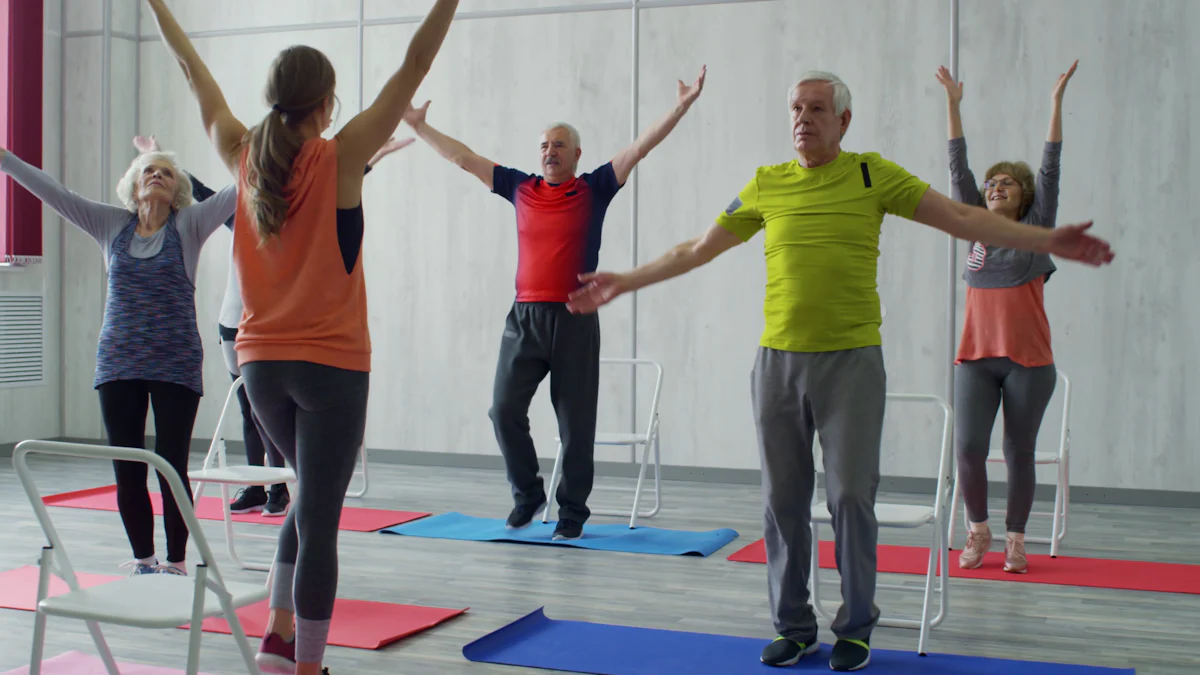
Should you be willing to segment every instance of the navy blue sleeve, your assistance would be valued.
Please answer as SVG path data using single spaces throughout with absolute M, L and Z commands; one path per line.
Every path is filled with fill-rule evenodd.
M 499 195 L 510 202 L 514 201 L 517 188 L 526 181 L 532 179 L 531 175 L 512 168 L 496 165 L 493 170 L 493 193 Z
M 187 173 L 192 185 L 193 198 L 195 202 L 203 202 L 217 193 L 197 179 L 194 175 Z M 233 230 L 235 216 L 231 216 L 225 221 L 224 225 L 231 231 Z
M 582 177 L 588 184 L 598 199 L 606 202 L 611 201 L 620 190 L 622 186 L 618 181 L 612 163 L 608 162 L 591 173 L 586 174 Z

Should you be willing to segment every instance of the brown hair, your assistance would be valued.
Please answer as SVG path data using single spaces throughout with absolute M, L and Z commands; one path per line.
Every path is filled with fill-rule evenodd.
M 1002 174 L 1009 176 L 1019 183 L 1022 189 L 1022 200 L 1018 219 L 1024 217 L 1028 209 L 1035 199 L 1035 184 L 1033 171 L 1027 163 L 1022 161 L 1002 161 L 989 168 L 985 175 L 985 184 L 992 179 L 995 175 Z M 986 188 L 982 188 L 981 193 L 986 197 Z
M 284 194 L 289 181 L 293 162 L 305 141 L 296 128 L 323 106 L 328 98 L 334 94 L 336 76 L 331 62 L 321 51 L 307 46 L 292 46 L 282 51 L 272 63 L 265 91 L 266 102 L 272 108 L 261 123 L 249 130 L 246 137 L 247 148 L 246 197 L 261 243 L 280 232 L 290 205 Z

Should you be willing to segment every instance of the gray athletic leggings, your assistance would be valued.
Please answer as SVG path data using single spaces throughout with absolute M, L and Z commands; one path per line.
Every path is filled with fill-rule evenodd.
M 296 495 L 281 529 L 274 565 L 270 607 L 295 612 L 297 662 L 322 662 L 338 581 L 337 538 L 343 502 L 364 436 L 370 373 L 339 369 L 310 362 L 288 361 L 260 361 L 241 366 L 247 392 L 267 441 L 278 449 L 298 476 Z
M 959 483 L 970 522 L 982 523 L 988 519 L 986 466 L 993 426 L 999 406 L 1003 400 L 1004 430 L 1003 450 L 1008 470 L 1008 485 L 1006 526 L 1007 532 L 1024 533 L 1033 502 L 1036 483 L 1034 456 L 1039 428 L 1056 385 L 1057 370 L 1053 364 L 1032 368 L 1022 366 L 1006 358 L 988 358 L 955 365 L 955 436 Z

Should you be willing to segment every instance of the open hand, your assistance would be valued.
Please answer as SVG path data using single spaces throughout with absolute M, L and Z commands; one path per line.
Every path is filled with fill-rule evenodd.
M 698 98 L 702 90 L 706 76 L 706 65 L 702 67 L 699 77 L 689 86 L 685 84 L 681 79 L 677 83 L 677 88 L 678 100 L 682 105 L 689 106 Z
M 1094 224 L 1091 220 L 1086 223 L 1060 226 L 1051 231 L 1047 252 L 1056 256 L 1094 266 L 1108 264 L 1114 259 L 1114 255 L 1108 242 L 1085 232 Z
M 378 150 L 368 163 L 372 167 L 378 162 L 388 155 L 412 144 L 416 140 L 410 137 L 398 140 L 392 137 Z
M 568 310 L 576 314 L 584 314 L 597 312 L 598 308 L 610 302 L 628 290 L 624 282 L 622 275 L 609 272 L 596 272 L 579 275 L 579 280 L 585 285 L 569 295 L 567 305 Z
M 141 136 L 135 136 L 133 140 L 133 144 L 138 151 L 142 154 L 150 152 L 156 152 L 160 150 L 156 137 L 153 135 L 148 138 Z
M 1077 68 L 1078 62 L 1077 58 L 1067 72 L 1059 76 L 1055 84 L 1052 95 L 1052 99 L 1056 102 L 1061 103 L 1067 84 Z
M 940 66 L 935 75 L 938 82 L 942 84 L 946 91 L 948 99 L 955 104 L 960 103 L 963 97 L 963 89 L 962 82 L 955 82 L 946 66 Z
M 410 104 L 407 110 L 403 116 L 403 120 L 416 130 L 425 123 L 426 114 L 431 101 L 426 101 L 421 107 L 415 108 Z

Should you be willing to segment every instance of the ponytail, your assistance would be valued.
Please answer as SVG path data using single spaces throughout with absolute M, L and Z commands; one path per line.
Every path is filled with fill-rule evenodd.
M 280 233 L 289 208 L 289 203 L 284 194 L 289 181 L 293 162 L 303 144 L 300 134 L 285 122 L 283 113 L 276 105 L 260 124 L 248 131 L 247 143 L 248 149 L 246 180 L 248 189 L 247 198 L 260 243 L 265 244 L 270 238 Z

